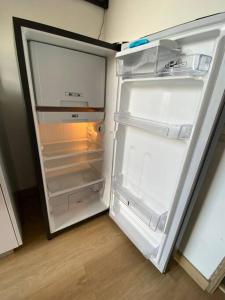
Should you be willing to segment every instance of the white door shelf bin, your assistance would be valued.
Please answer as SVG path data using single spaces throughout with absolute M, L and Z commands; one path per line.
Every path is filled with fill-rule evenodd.
M 66 157 L 55 159 L 48 160 L 44 162 L 45 170 L 47 172 L 58 170 L 62 169 L 67 168 L 78 166 L 81 164 L 87 163 L 91 163 L 104 160 L 103 159 L 102 154 L 101 152 L 92 152 L 88 153 L 80 153 L 80 155 L 78 155 Z
M 157 238 L 153 237 L 148 227 L 137 217 L 135 217 L 130 209 L 120 201 L 117 201 L 117 199 L 114 199 L 112 211 L 111 216 L 117 224 L 128 237 L 147 259 L 157 256 L 159 250 L 159 246 L 160 242 Z
M 94 143 L 90 140 L 85 138 L 86 139 L 79 139 L 71 141 L 63 141 L 54 143 L 44 144 L 42 146 L 42 153 L 45 161 L 49 160 L 53 160 L 61 158 L 71 157 L 83 154 L 83 153 L 88 154 L 88 153 L 103 152 L 103 150 L 99 144 L 98 143 Z
M 154 231 L 158 230 L 163 231 L 166 222 L 167 216 L 167 209 L 160 203 L 156 200 L 144 194 L 140 197 L 133 195 L 127 188 L 123 186 L 122 181 L 122 176 L 118 176 L 120 177 L 113 179 L 113 192 L 117 200 L 122 202 L 131 209 L 134 214 L 138 217 L 148 226 Z
M 85 163 L 78 166 L 69 168 L 65 168 L 60 170 L 48 172 L 46 173 L 46 177 L 48 192 L 50 197 L 60 195 L 69 192 L 77 190 L 77 189 L 85 187 L 95 183 L 101 182 L 103 181 L 102 174 L 102 161 L 95 161 L 97 162 Z
M 119 112 L 114 114 L 114 120 L 120 124 L 125 125 L 136 127 L 147 131 L 151 133 L 172 139 L 177 139 L 181 140 L 190 138 L 193 126 L 190 124 L 172 124 L 161 122 L 155 121 L 133 116 L 128 112 Z
M 182 55 L 168 62 L 162 70 L 161 73 L 166 76 L 171 75 L 180 75 L 201 76 L 205 74 L 209 69 L 212 58 L 211 56 L 200 54 L 192 54 L 188 55 Z
M 164 67 L 168 62 L 176 58 L 180 53 L 177 42 L 172 40 L 168 40 L 161 40 L 150 42 L 151 43 L 136 48 L 128 49 L 124 50 L 117 54 L 116 59 L 117 57 L 117 75 L 120 76 L 127 77 L 139 75 L 146 75 L 144 74 L 153 75 L 159 73 Z

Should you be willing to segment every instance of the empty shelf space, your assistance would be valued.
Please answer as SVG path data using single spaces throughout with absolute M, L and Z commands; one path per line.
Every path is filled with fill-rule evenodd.
M 156 200 L 142 193 L 142 196 L 138 197 L 132 194 L 127 188 L 123 186 L 122 181 L 122 176 L 118 179 L 114 179 L 113 184 L 113 191 L 116 198 L 130 208 L 130 210 L 148 226 L 154 231 L 158 230 L 163 231 L 166 222 L 167 216 L 167 209 L 160 203 Z
M 43 148 L 42 153 L 45 161 L 49 160 L 76 156 L 81 154 L 84 153 L 88 154 L 89 153 L 100 152 L 104 152 L 103 151 L 102 147 L 98 144 L 92 142 L 87 139 L 82 139 L 80 140 L 68 141 L 49 144 L 43 144 Z
M 73 167 L 78 166 L 81 164 L 88 163 L 92 163 L 104 160 L 101 152 L 90 152 L 82 153 L 84 152 L 77 154 L 76 152 L 76 155 L 63 157 L 55 158 L 56 159 L 46 160 L 44 163 L 45 171 L 48 172 L 49 172 L 66 168 L 70 168 Z
M 55 171 L 48 172 L 46 180 L 49 193 L 50 197 L 59 195 L 82 188 L 89 185 L 103 181 L 101 169 L 102 165 L 100 160 L 100 162 L 96 162 L 83 164 L 79 166 Z
M 150 120 L 138 117 L 136 117 L 132 116 L 129 112 L 119 112 L 114 114 L 114 120 L 120 124 L 124 125 L 133 126 L 147 131 L 151 133 L 155 134 L 172 139 L 186 139 L 190 138 L 193 126 L 190 124 L 172 124 Z

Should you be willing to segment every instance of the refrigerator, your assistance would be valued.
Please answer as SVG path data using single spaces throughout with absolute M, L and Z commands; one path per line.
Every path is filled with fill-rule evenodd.
M 165 271 L 182 223 L 193 195 L 194 188 L 205 160 L 207 151 L 224 103 L 225 71 L 225 14 L 218 14 L 193 21 L 149 35 L 142 40 L 138 47 L 132 41 L 121 44 L 111 44 L 57 28 L 18 18 L 13 18 L 16 46 L 22 86 L 25 100 L 36 161 L 36 165 L 48 235 L 50 239 L 69 227 L 109 210 L 109 216 L 147 259 L 151 261 L 161 273 Z

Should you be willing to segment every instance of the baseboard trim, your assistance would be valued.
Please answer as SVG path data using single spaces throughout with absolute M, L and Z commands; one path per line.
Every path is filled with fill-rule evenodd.
M 218 288 L 225 292 L 225 286 L 221 283 L 223 279 L 224 277 L 225 279 L 225 258 L 223 259 L 209 279 L 207 279 L 189 262 L 187 258 L 183 256 L 181 252 L 178 251 L 174 254 L 174 258 L 177 262 L 186 272 L 202 289 L 210 294 L 211 294 Z
M 176 261 L 186 272 L 202 289 L 206 291 L 208 287 L 210 282 L 185 258 L 179 251 L 177 251 L 174 256 L 174 258 Z

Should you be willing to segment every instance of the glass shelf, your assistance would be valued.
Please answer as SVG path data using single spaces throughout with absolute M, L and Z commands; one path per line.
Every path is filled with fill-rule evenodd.
M 146 119 L 132 116 L 129 112 L 121 112 L 119 113 L 115 113 L 114 116 L 114 120 L 120 124 L 125 125 L 136 127 L 147 131 L 151 133 L 155 134 L 172 139 L 179 139 L 181 140 L 190 138 L 193 126 L 190 124 L 172 124 L 161 122 Z
M 70 157 L 77 156 L 84 154 L 103 152 L 103 150 L 99 144 L 95 143 L 92 142 L 87 139 L 78 139 L 80 140 L 68 141 L 64 141 L 55 143 L 47 144 L 43 144 L 43 148 L 42 153 L 43 153 L 44 161 L 53 160 L 57 159 Z
M 69 168 L 65 168 L 60 170 L 48 172 L 46 177 L 48 192 L 50 197 L 56 196 L 82 188 L 88 186 L 92 184 L 98 183 L 103 181 L 102 174 L 102 161 L 96 161 L 98 162 L 87 163 L 74 167 Z
M 54 159 L 48 160 L 44 162 L 45 171 L 48 172 L 76 166 L 79 166 L 80 164 L 89 163 L 100 161 L 104 160 L 103 159 L 101 152 L 91 152 L 89 153 L 81 153 L 73 156 L 65 157 Z

